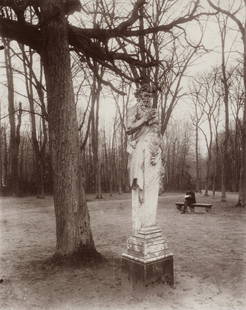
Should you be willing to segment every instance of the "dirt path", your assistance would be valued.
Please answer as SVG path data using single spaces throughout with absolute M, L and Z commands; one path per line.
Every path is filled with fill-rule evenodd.
M 121 253 L 125 251 L 127 238 L 130 232 L 131 222 L 130 195 L 114 196 L 109 200 L 95 201 L 88 201 L 91 217 L 92 227 L 97 248 L 108 260 L 103 263 L 94 267 L 84 266 L 55 266 L 43 263 L 54 253 L 55 243 L 55 223 L 52 199 L 38 200 L 32 197 L 27 197 L 19 199 L 11 198 L 1 198 L 0 211 L 0 240 L 1 262 L 0 309 L 93 309 L 127 309 L 140 310 L 144 309 L 211 310 L 246 310 L 245 298 L 246 280 L 246 210 L 232 207 L 237 197 L 230 194 L 228 203 L 222 205 L 219 201 L 219 196 L 214 199 L 197 196 L 199 201 L 211 201 L 214 205 L 212 211 L 208 213 L 201 211 L 191 214 L 181 215 L 174 206 L 175 201 L 184 198 L 179 194 L 168 193 L 159 198 L 158 223 L 169 243 L 169 248 L 174 253 L 175 273 L 175 287 L 171 288 L 165 285 L 158 285 L 146 288 L 144 292 L 133 292 L 121 273 L 120 264 Z

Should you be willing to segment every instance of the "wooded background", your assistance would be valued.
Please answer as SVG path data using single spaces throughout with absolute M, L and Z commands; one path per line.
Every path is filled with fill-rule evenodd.
M 225 200 L 225 191 L 239 191 L 244 157 L 242 141 L 245 123 L 243 117 L 245 106 L 244 62 L 245 24 L 236 22 L 240 19 L 240 9 L 235 14 L 231 3 L 226 14 L 219 14 L 199 21 L 194 40 L 191 33 L 195 28 L 181 28 L 171 33 L 156 33 L 145 36 L 146 54 L 150 61 L 157 58 L 159 66 L 149 67 L 148 71 L 158 91 L 154 98 L 158 109 L 163 146 L 162 190 L 186 190 L 192 188 L 198 191 L 202 189 L 215 191 L 220 189 Z M 52 194 L 53 189 L 51 157 L 49 147 L 47 97 L 42 63 L 38 54 L 32 48 L 2 37 L 1 64 L 2 69 L 1 86 L 0 177 L 1 193 L 19 195 L 33 194 L 42 197 L 46 194 Z M 109 69 L 93 61 L 87 61 L 71 48 L 72 69 L 77 115 L 79 122 L 80 151 L 82 157 L 84 185 L 86 192 L 94 192 L 97 198 L 101 198 L 103 192 L 129 192 L 127 161 L 127 137 L 125 128 L 127 107 L 135 101 L 134 94 L 135 87 L 129 76 L 128 68 L 121 68 L 125 75 L 113 76 Z M 97 0 L 90 4 L 84 5 L 80 13 L 71 19 L 71 23 L 82 26 L 89 25 L 95 29 L 115 25 L 120 12 L 116 10 L 116 2 Z M 173 13 L 178 1 L 163 1 L 159 0 L 148 3 L 142 22 L 149 26 L 169 21 L 167 15 Z M 199 60 L 212 52 L 206 42 L 206 29 L 208 22 L 213 24 L 219 62 L 208 64 L 207 68 L 198 73 L 192 74 Z M 33 24 L 37 18 L 34 7 L 25 10 L 25 20 Z M 14 8 L 2 6 L 2 15 L 12 20 L 16 20 Z M 139 53 L 138 47 L 133 45 L 130 53 L 135 55 Z M 186 110 L 184 120 L 177 112 Z M 236 7 L 243 9 L 243 2 Z M 234 46 L 240 47 L 235 52 Z M 244 35 L 241 39 L 240 30 Z

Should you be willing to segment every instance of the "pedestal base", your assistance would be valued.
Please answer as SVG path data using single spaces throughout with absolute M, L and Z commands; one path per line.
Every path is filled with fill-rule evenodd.
M 148 285 L 155 282 L 165 282 L 172 286 L 174 283 L 173 260 L 173 255 L 168 250 L 167 241 L 164 240 L 160 229 L 156 226 L 144 227 L 135 235 L 130 237 L 127 242 L 127 253 L 122 254 L 122 267 L 128 274 L 128 278 L 133 285 L 139 284 Z
M 174 284 L 173 260 L 172 255 L 167 256 L 160 259 L 145 263 L 145 262 L 138 261 L 125 255 L 122 255 L 122 269 L 127 273 L 129 282 L 135 287 L 138 286 L 147 286 L 154 283 L 166 283 L 173 287 Z

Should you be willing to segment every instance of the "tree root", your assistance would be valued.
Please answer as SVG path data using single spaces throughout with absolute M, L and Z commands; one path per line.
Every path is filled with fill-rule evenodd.
M 48 263 L 61 266 L 75 266 L 73 267 L 96 265 L 105 262 L 106 260 L 100 253 L 95 250 L 97 249 L 90 249 L 82 248 L 71 254 L 67 255 L 63 255 L 59 253 L 55 253 L 48 261 Z

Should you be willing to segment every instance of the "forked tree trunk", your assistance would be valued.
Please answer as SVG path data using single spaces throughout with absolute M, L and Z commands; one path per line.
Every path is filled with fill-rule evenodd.
M 45 21 L 42 27 L 42 32 L 44 43 L 44 47 L 41 55 L 44 67 L 47 91 L 50 145 L 52 157 L 55 214 L 56 218 L 56 228 L 57 246 L 56 253 L 63 256 L 79 253 L 86 255 L 96 252 L 90 227 L 90 221 L 82 181 L 82 172 L 80 168 L 78 128 L 74 98 L 71 72 L 67 28 L 67 22 L 64 14 L 61 0 L 44 0 L 41 4 L 41 10 Z

